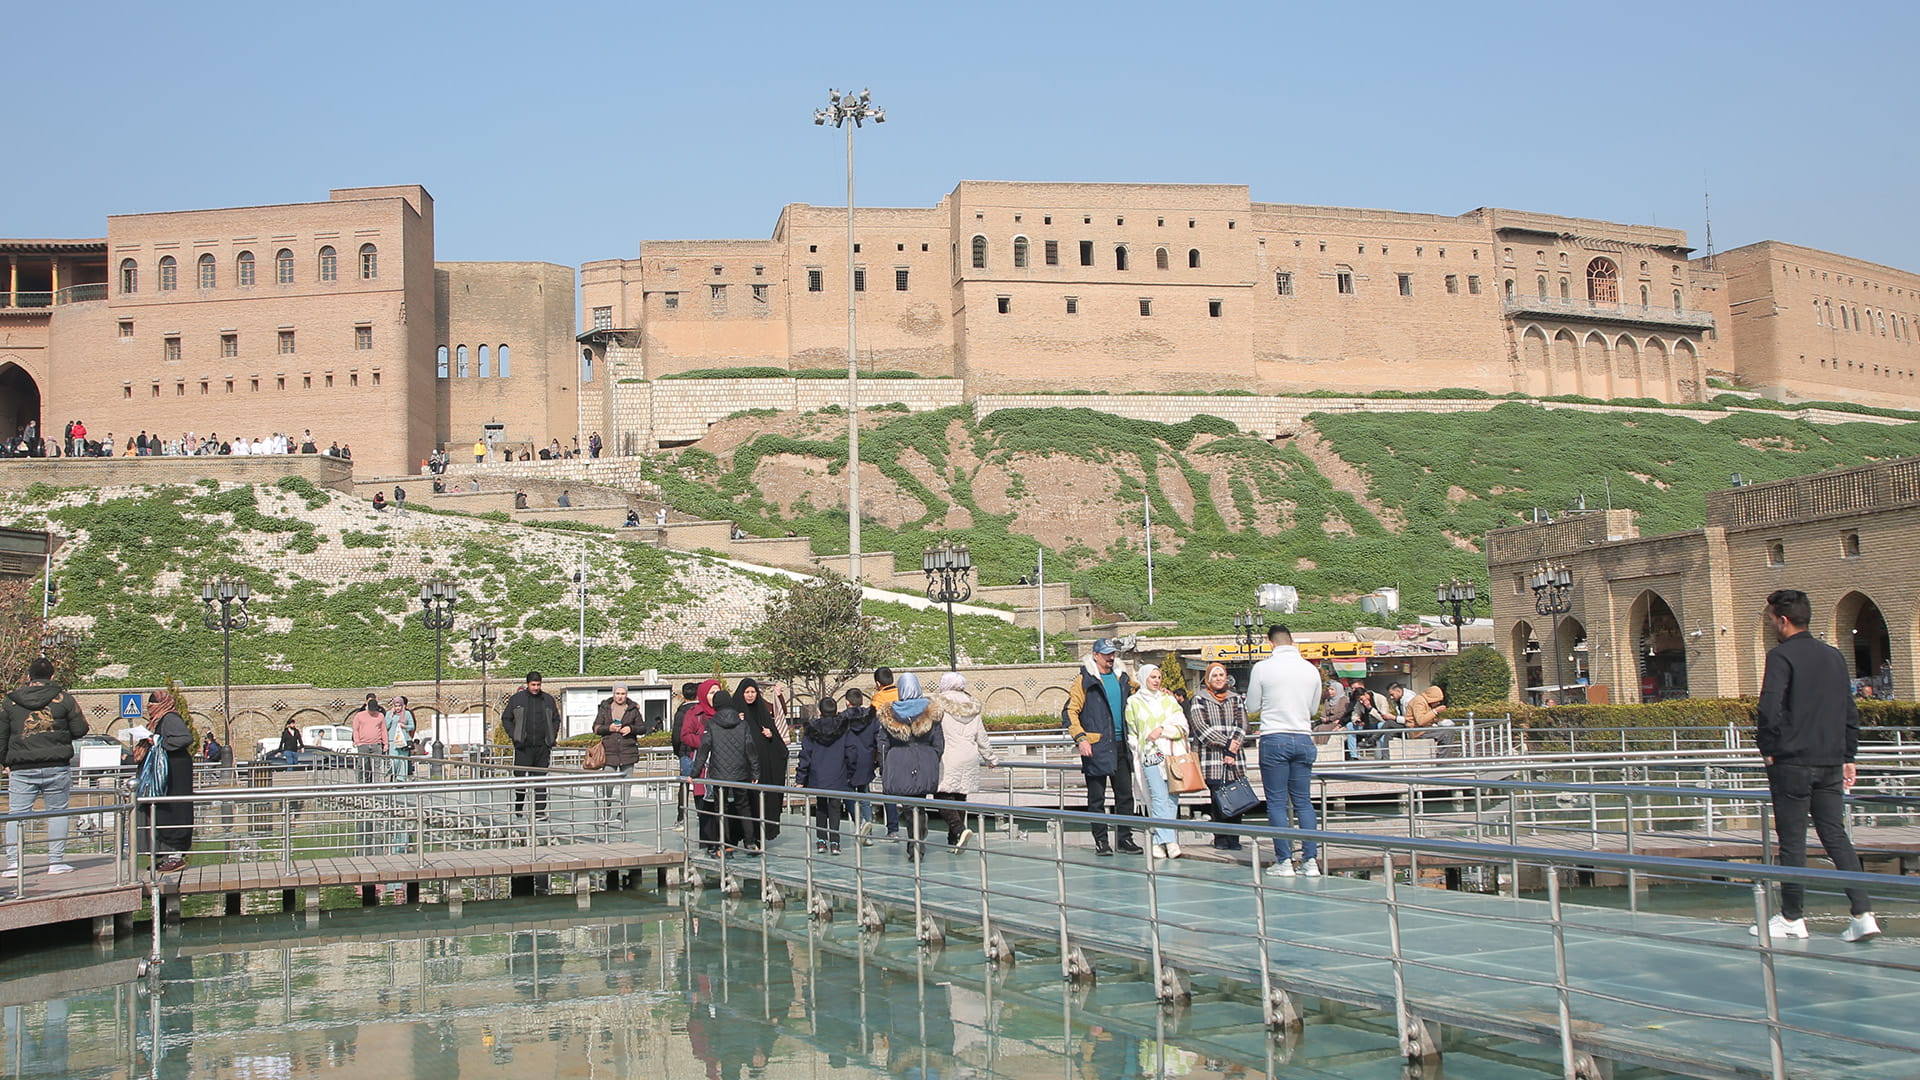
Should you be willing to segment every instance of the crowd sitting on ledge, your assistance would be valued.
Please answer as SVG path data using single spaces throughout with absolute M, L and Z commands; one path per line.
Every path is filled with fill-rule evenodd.
M 141 431 L 121 446 L 110 431 L 98 440 L 90 438 L 83 422 L 77 420 L 67 423 L 63 440 L 40 437 L 36 421 L 30 420 L 19 433 L 0 441 L 0 457 L 58 458 L 63 457 L 99 458 L 157 456 L 256 456 L 324 453 L 347 461 L 353 457 L 350 446 L 335 441 L 323 452 L 308 429 L 298 440 L 282 432 L 250 439 L 244 437 L 225 439 L 213 432 L 204 437 L 189 431 L 174 439 Z

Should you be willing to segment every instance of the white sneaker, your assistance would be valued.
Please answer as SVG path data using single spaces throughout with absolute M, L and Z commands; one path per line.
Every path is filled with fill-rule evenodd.
M 1851 942 L 1864 941 L 1879 935 L 1882 931 L 1873 912 L 1868 912 L 1851 918 L 1848 928 L 1841 935 L 1844 941 Z
M 861 837 L 866 837 L 872 832 L 875 822 L 871 819 L 860 821 L 858 832 Z
M 48 875 L 60 875 L 74 872 L 75 868 L 71 865 L 63 863 L 50 864 L 47 870 Z M 1877 926 L 1873 932 L 1878 933 Z M 1855 940 L 1850 937 L 1849 940 Z
M 1798 938 L 1805 939 L 1810 936 L 1804 918 L 1796 919 L 1788 919 L 1776 913 L 1769 921 L 1767 929 L 1768 936 L 1772 938 Z M 1761 934 L 1758 926 L 1749 925 L 1749 933 L 1757 937 Z
M 1301 871 L 1302 875 L 1308 877 L 1316 877 L 1321 876 L 1321 870 L 1317 860 L 1311 859 L 1303 861 Z
M 1165 857 L 1171 859 L 1177 859 L 1181 857 L 1181 849 L 1177 843 L 1169 843 L 1164 846 Z
M 955 850 L 964 849 L 974 835 L 974 831 L 970 827 L 964 829 L 957 840 L 952 846 Z
M 1266 875 L 1272 877 L 1287 878 L 1296 876 L 1296 869 L 1290 860 L 1282 860 L 1269 867 L 1266 871 Z

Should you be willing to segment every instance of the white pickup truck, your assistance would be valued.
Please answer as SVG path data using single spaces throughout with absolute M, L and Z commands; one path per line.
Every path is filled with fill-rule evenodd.
M 302 745 L 336 752 L 351 753 L 354 749 L 351 727 L 344 725 L 311 725 L 301 728 Z M 262 756 L 279 747 L 279 737 L 259 739 L 257 746 L 257 756 Z

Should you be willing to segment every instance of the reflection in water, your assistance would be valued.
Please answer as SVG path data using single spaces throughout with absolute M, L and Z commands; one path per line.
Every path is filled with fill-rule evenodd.
M 734 900 L 601 894 L 587 913 L 565 898 L 470 904 L 460 920 L 435 907 L 390 907 L 329 913 L 309 930 L 295 915 L 196 921 L 171 936 L 157 994 L 133 973 L 143 943 L 125 942 L 106 952 L 81 945 L 13 957 L 0 972 L 0 1076 L 233 1080 L 305 1077 L 369 1077 L 397 1080 L 532 1076 L 706 1080 L 809 1076 L 927 1080 L 1193 1078 L 1286 1075 L 1403 1080 L 1391 1015 L 1324 1004 L 1303 1030 L 1275 1040 L 1260 1025 L 1255 993 L 1243 987 L 1207 988 L 1189 1008 L 1161 1009 L 1134 966 L 1116 961 L 1091 991 L 1062 983 L 1056 962 L 1038 954 L 996 973 L 969 946 L 923 950 L 908 932 L 862 935 L 846 920 L 814 924 L 800 911 L 770 911 Z M 1457 1075 L 1545 1077 L 1559 1073 L 1555 1051 L 1488 1038 L 1448 1037 L 1449 1068 Z

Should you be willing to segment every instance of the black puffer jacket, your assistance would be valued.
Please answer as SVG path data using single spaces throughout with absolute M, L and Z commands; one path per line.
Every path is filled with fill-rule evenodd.
M 69 766 L 74 760 L 74 743 L 89 732 L 89 726 L 79 705 L 63 688 L 49 681 L 33 681 L 9 693 L 0 712 L 0 756 L 7 767 L 25 769 Z
M 744 721 L 740 713 L 730 705 L 719 707 L 707 723 L 705 737 L 694 758 L 692 775 L 721 781 L 752 782 L 757 779 L 754 733 Z
M 914 797 L 929 797 L 938 790 L 945 740 L 937 707 L 930 706 L 916 718 L 908 719 L 896 716 L 890 710 L 880 721 L 881 774 L 884 794 Z

